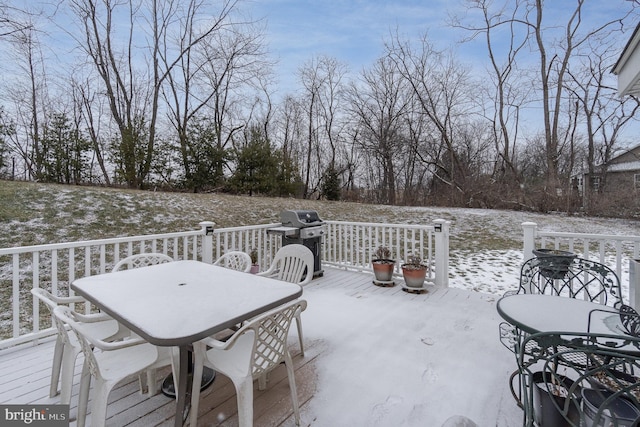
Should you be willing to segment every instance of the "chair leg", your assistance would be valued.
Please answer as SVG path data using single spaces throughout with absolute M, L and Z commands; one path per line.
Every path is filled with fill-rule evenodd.
M 258 377 L 258 389 L 261 391 L 266 389 L 266 388 L 268 377 L 267 378 L 268 373 L 264 373 Z
M 303 338 L 302 325 L 301 321 L 300 314 L 299 314 L 295 317 L 298 334 L 299 343 L 300 347 L 301 354 L 304 358 L 304 351 Z
M 77 358 L 78 352 L 74 349 L 68 346 L 65 346 L 62 357 L 61 381 L 60 402 L 62 404 L 70 404 L 74 373 L 75 369 L 75 363 Z
M 148 382 L 148 375 L 144 372 L 142 372 L 138 374 L 138 376 L 139 390 L 141 394 L 147 394 L 148 392 L 148 385 L 147 380 Z
M 80 383 L 79 395 L 79 399 L 77 413 L 77 427 L 85 427 L 88 408 L 88 404 L 89 394 L 91 379 L 91 374 L 87 365 L 86 362 L 83 366 Z
M 157 378 L 156 374 L 157 370 L 155 368 L 151 368 L 146 371 L 147 385 L 147 391 L 148 397 L 150 397 L 154 396 L 158 393 Z
M 299 405 L 297 395 L 297 389 L 296 385 L 294 372 L 293 365 L 290 354 L 286 351 L 285 358 L 285 366 L 286 366 L 289 383 L 291 394 L 292 403 L 296 424 L 296 425 L 300 426 L 300 416 Z
M 106 424 L 108 398 L 112 385 L 100 379 L 96 379 L 94 387 L 94 397 L 92 401 L 92 418 L 91 427 L 104 427 Z
M 232 378 L 236 390 L 238 411 L 239 427 L 253 427 L 253 380 L 251 376 L 242 378 Z
M 51 379 L 49 397 L 55 397 L 58 393 L 58 384 L 60 379 L 61 369 L 65 347 L 64 343 L 58 335 L 56 340 L 54 352 L 54 357 L 52 367 Z

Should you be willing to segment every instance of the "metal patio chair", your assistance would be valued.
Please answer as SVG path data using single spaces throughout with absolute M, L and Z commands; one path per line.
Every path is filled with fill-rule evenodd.
M 599 334 L 575 334 L 559 332 L 548 332 L 529 335 L 525 338 L 517 359 L 523 382 L 524 426 L 554 425 L 563 426 L 606 425 L 627 426 L 640 424 L 640 339 L 626 334 L 615 335 Z

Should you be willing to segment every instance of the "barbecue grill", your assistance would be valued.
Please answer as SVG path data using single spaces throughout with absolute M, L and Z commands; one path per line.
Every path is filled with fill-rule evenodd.
M 326 231 L 326 226 L 316 211 L 310 210 L 285 210 L 280 213 L 281 226 L 266 230 L 270 233 L 282 234 L 282 245 L 301 244 L 310 249 L 314 256 L 314 276 L 323 276 L 323 271 L 321 265 L 321 250 L 322 238 Z

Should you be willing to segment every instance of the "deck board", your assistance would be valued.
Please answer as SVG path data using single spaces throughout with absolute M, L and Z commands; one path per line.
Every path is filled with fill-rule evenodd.
M 404 298 L 438 304 L 449 305 L 463 311 L 454 328 L 469 328 L 477 305 L 491 302 L 491 296 L 451 289 L 430 288 L 426 294 L 409 294 L 402 291 L 401 278 L 394 287 L 379 287 L 372 284 L 373 275 L 326 267 L 323 275 L 305 286 L 304 296 L 312 305 L 314 297 L 328 293 L 339 293 L 348 298 Z M 23 345 L 17 349 L 0 351 L 0 404 L 56 404 L 57 398 L 48 397 L 50 368 L 54 345 L 53 339 L 41 339 L 37 346 Z M 137 377 L 120 385 L 112 391 L 109 400 L 107 426 L 125 427 L 172 426 L 175 412 L 175 401 L 161 394 L 149 398 L 139 393 Z M 292 336 L 289 344 L 295 368 L 298 396 L 305 425 L 315 425 L 311 407 L 318 390 L 318 362 L 323 360 L 330 348 L 328 342 L 305 335 L 305 356 L 301 357 L 296 336 Z M 290 399 L 290 394 L 285 367 L 281 366 L 270 374 L 266 390 L 260 391 L 254 382 L 254 418 L 256 426 L 295 426 Z M 213 384 L 202 392 L 199 411 L 199 425 L 236 426 L 238 422 L 235 391 L 229 379 L 219 374 Z M 496 420 L 495 426 L 517 425 L 522 421 L 519 414 L 514 418 L 513 401 L 509 396 L 503 399 L 504 410 L 498 410 L 501 419 Z M 81 355 L 77 362 L 70 413 L 74 427 L 77 414 L 77 392 L 82 360 Z M 506 390 L 476 390 L 477 393 L 501 393 L 507 396 Z M 169 367 L 158 371 L 159 381 L 169 372 Z M 361 354 L 366 354 L 371 349 L 361 348 Z M 505 379 L 512 367 L 505 367 Z M 496 331 L 495 342 L 499 345 Z

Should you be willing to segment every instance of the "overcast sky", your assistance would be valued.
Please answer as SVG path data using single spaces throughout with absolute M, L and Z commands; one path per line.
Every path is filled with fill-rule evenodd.
M 459 45 L 460 40 L 469 34 L 448 25 L 450 15 L 461 15 L 465 13 L 462 0 L 259 0 L 250 0 L 244 5 L 255 18 L 265 18 L 267 27 L 267 41 L 270 51 L 279 61 L 277 71 L 284 91 L 293 86 L 297 69 L 314 56 L 326 54 L 348 64 L 352 72 L 357 72 L 373 63 L 382 53 L 384 41 L 389 39 L 390 33 L 397 30 L 401 36 L 415 40 L 427 32 L 430 40 L 441 49 L 456 49 L 460 60 L 482 70 L 487 57 L 486 49 L 481 40 L 471 44 Z M 584 21 L 603 22 L 611 17 L 621 18 L 629 3 L 625 0 L 588 0 L 582 17 Z M 545 2 L 545 22 L 550 23 L 575 8 L 576 0 L 556 0 Z M 620 51 L 624 47 L 625 39 L 620 42 Z M 633 28 L 634 24 L 629 29 L 629 36 Z
M 287 78 L 296 73 L 298 68 L 314 56 L 327 55 L 335 58 L 349 65 L 351 71 L 356 72 L 373 63 L 382 53 L 384 41 L 389 39 L 389 35 L 397 29 L 400 34 L 415 39 L 428 30 L 430 36 L 439 40 L 443 43 L 454 43 L 454 31 L 446 25 L 447 9 L 452 9 L 460 2 L 441 0 L 403 0 L 397 1 L 359 0 L 252 0 L 246 4 L 255 18 L 265 18 L 267 26 L 267 42 L 272 53 L 279 61 L 278 72 L 285 87 Z

